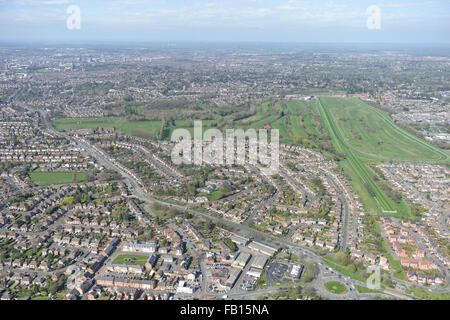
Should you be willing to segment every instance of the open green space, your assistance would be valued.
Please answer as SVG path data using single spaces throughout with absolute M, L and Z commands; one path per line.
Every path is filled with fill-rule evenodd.
M 314 102 L 309 103 L 295 100 L 276 100 L 262 103 L 261 105 L 256 107 L 256 111 L 252 116 L 238 120 L 234 123 L 234 127 L 246 129 L 252 128 L 257 129 L 278 129 L 280 136 L 280 142 L 288 144 L 297 143 L 308 144 L 312 147 L 316 146 L 312 139 L 320 139 L 319 125 L 320 127 L 320 115 L 317 106 Z
M 215 190 L 207 196 L 207 197 L 209 201 L 213 201 L 218 200 L 226 196 L 226 193 L 225 193 L 220 190 Z
M 349 147 L 345 139 L 342 134 L 341 126 L 344 126 L 337 122 L 333 116 L 331 109 L 328 105 L 334 105 L 334 100 L 325 99 L 324 104 L 321 100 L 325 98 L 319 98 L 320 110 L 325 127 L 327 128 L 330 136 L 337 151 L 345 155 L 347 164 L 348 166 L 344 167 L 344 171 L 350 176 L 352 184 L 360 191 L 364 191 L 362 197 L 366 199 L 363 203 L 365 202 L 368 207 L 375 210 L 388 211 L 394 213 L 396 210 L 392 200 L 388 198 L 373 180 L 373 173 L 360 159 L 353 148 Z M 364 193 L 372 193 L 372 197 L 375 201 L 367 201 L 368 196 Z M 377 212 L 370 212 L 373 214 Z
M 450 300 L 450 292 L 440 292 L 442 293 L 428 291 L 428 290 L 417 287 L 412 287 L 411 289 L 414 294 L 417 298 L 431 300 Z
M 137 136 L 145 138 L 154 138 L 159 133 L 161 126 L 161 121 L 133 121 L 129 120 L 124 117 L 91 117 L 89 118 L 64 118 L 56 119 L 54 123 L 55 129 L 60 131 L 65 130 L 92 129 L 96 129 L 100 127 L 113 127 L 127 135 Z
M 293 133 L 297 133 L 300 137 L 305 138 L 312 135 L 319 136 L 321 135 L 317 128 L 320 124 L 320 115 L 317 106 L 317 102 L 312 102 L 306 103 L 301 101 L 297 101 L 287 101 L 286 103 L 287 107 L 290 112 L 292 129 Z
M 80 172 L 43 172 L 36 171 L 34 172 L 28 173 L 32 181 L 42 186 L 56 184 L 81 183 L 87 181 L 87 177 L 86 173 Z
M 404 218 L 416 219 L 404 199 L 395 196 L 386 184 L 381 183 L 374 169 L 377 163 L 385 161 L 420 161 L 449 164 L 449 154 L 429 144 L 425 141 L 397 126 L 387 113 L 371 106 L 356 98 L 343 98 L 322 96 L 313 101 L 283 100 L 271 100 L 250 107 L 244 115 L 228 122 L 218 113 L 212 113 L 212 118 L 202 121 L 203 131 L 217 127 L 225 134 L 224 130 L 230 128 L 278 129 L 280 134 L 280 143 L 300 145 L 313 148 L 329 155 L 334 153 L 338 155 L 340 165 L 349 178 L 368 213 L 373 215 L 386 214 Z M 64 118 L 55 120 L 55 129 L 60 130 L 106 127 L 113 127 L 128 135 L 146 138 L 169 139 L 174 130 L 180 128 L 186 129 L 193 135 L 193 120 L 160 120 L 144 121 L 130 120 L 125 117 L 102 117 L 100 118 Z M 221 197 L 218 193 L 208 196 L 212 198 Z
M 192 138 L 193 136 L 194 138 L 194 120 L 175 120 L 175 121 L 167 123 L 167 133 L 164 138 L 170 139 L 171 136 L 174 130 L 179 129 L 187 129 L 190 133 Z M 214 128 L 216 121 L 214 120 L 203 120 L 201 121 L 202 127 L 202 132 L 204 133 L 207 129 Z M 221 133 L 225 134 L 224 132 Z
M 391 161 L 425 161 L 443 163 L 448 162 L 448 153 L 430 145 L 395 125 L 386 113 L 368 105 L 358 99 L 348 98 L 320 97 L 319 102 L 319 108 L 324 126 L 326 127 L 336 150 L 346 156 L 344 160 L 340 162 L 342 168 L 350 178 L 353 186 L 370 214 L 390 214 L 409 218 L 413 218 L 407 205 L 403 200 L 396 202 L 390 198 L 382 188 L 376 183 L 373 170 L 368 166 L 368 162 Z
M 37 297 L 32 297 L 31 300 L 42 300 L 40 301 L 45 300 L 49 300 L 49 297 L 47 296 L 35 296 Z
M 162 121 L 158 120 L 145 120 L 141 121 L 135 120 L 129 120 L 125 117 L 90 117 L 88 118 L 60 118 L 55 120 L 54 125 L 56 130 L 60 131 L 67 130 L 90 129 L 96 129 L 100 127 L 113 127 L 127 135 L 150 139 L 159 138 L 161 137 L 161 131 Z M 194 120 L 176 120 L 172 122 L 166 122 L 163 137 L 165 139 L 169 139 L 174 130 L 180 128 L 187 129 L 193 137 L 194 129 Z M 207 129 L 213 127 L 215 120 L 202 120 L 203 133 Z
M 113 261 L 113 264 L 118 264 L 137 265 L 145 265 L 146 262 L 148 258 L 148 255 L 128 254 L 120 254 L 122 255 L 118 255 Z
M 378 290 L 372 289 L 359 285 L 355 285 L 355 287 L 359 293 L 375 293 L 379 294 L 384 292 Z
M 419 161 L 442 162 L 448 160 L 449 156 L 446 152 L 435 147 L 423 140 L 402 129 L 393 122 L 387 113 L 371 106 L 356 98 L 348 98 L 322 97 L 319 99 L 321 104 L 326 110 L 328 118 L 334 123 L 337 136 L 341 143 L 353 151 L 360 157 L 374 160 L 395 161 Z
M 348 290 L 346 286 L 342 283 L 338 281 L 329 281 L 324 284 L 325 288 L 330 292 L 334 294 L 344 294 L 348 292 Z

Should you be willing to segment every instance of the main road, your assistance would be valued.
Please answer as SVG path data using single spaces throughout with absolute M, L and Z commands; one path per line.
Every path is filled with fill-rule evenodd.
M 74 136 L 70 136 L 63 132 L 59 132 L 50 127 L 47 120 L 46 115 L 44 111 L 40 111 L 45 120 L 44 121 L 47 128 L 51 133 L 65 138 L 74 142 L 84 149 L 100 163 L 106 168 L 114 170 L 118 172 L 123 177 L 124 181 L 128 186 L 132 195 L 141 200 L 150 203 L 158 203 L 169 207 L 173 207 L 183 211 L 187 211 L 192 214 L 212 221 L 217 224 L 225 225 L 234 232 L 242 236 L 249 237 L 282 247 L 288 248 L 294 252 L 300 253 L 304 258 L 308 258 L 313 262 L 319 264 L 319 268 L 324 268 L 322 260 L 318 254 L 311 250 L 300 246 L 285 239 L 278 238 L 272 235 L 253 229 L 246 225 L 239 224 L 212 214 L 208 214 L 197 209 L 193 209 L 186 205 L 181 205 L 167 202 L 150 196 L 144 191 L 136 177 L 104 152 L 98 148 L 92 145 L 85 140 Z M 345 277 L 350 283 L 365 286 L 365 283 L 346 277 Z M 397 295 L 398 298 L 409 299 L 407 296 Z M 319 272 L 317 281 L 321 281 L 321 273 Z M 361 294 L 361 299 L 365 296 Z

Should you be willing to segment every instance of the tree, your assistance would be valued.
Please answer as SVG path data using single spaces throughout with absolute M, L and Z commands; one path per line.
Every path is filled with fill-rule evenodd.
M 353 264 L 349 264 L 346 268 L 349 272 L 353 273 L 357 271 L 355 270 L 357 270 L 355 265 Z
M 187 191 L 188 195 L 193 196 L 196 194 L 196 188 L 195 184 L 189 184 L 187 187 Z
M 229 238 L 225 238 L 224 241 L 225 244 L 229 247 L 232 252 L 233 252 L 237 251 L 237 247 L 235 243 Z
M 347 265 L 349 261 L 348 258 L 347 254 L 343 252 L 337 252 L 334 257 L 339 263 L 345 266 Z
M 62 202 L 62 205 L 73 205 L 75 201 L 75 198 L 73 197 L 65 197 Z
M 375 193 L 371 186 L 366 182 L 365 181 L 364 185 L 369 194 L 373 197 L 375 197 L 376 194 Z
M 184 218 L 187 219 L 191 219 L 193 217 L 192 214 L 187 211 L 185 211 L 184 214 Z
M 162 247 L 163 245 L 163 247 L 168 245 L 168 240 L 166 238 L 162 238 L 161 240 L 160 238 L 160 243 Z

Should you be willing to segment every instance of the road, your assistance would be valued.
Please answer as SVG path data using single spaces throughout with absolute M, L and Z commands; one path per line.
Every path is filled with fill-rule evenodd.
M 251 228 L 246 225 L 238 224 L 220 217 L 205 213 L 198 210 L 191 209 L 187 205 L 183 206 L 174 204 L 171 204 L 149 196 L 130 175 L 115 164 L 113 160 L 108 158 L 106 154 L 92 147 L 85 141 L 72 137 L 75 141 L 98 160 L 104 166 L 115 170 L 121 174 L 128 185 L 132 187 L 131 191 L 133 195 L 143 201 L 151 203 L 157 203 L 171 207 L 175 207 L 183 211 L 187 210 L 191 214 L 210 220 L 215 223 L 223 224 L 242 236 L 260 239 L 266 242 L 289 248 L 302 253 L 316 263 L 321 262 L 321 259 L 316 253 L 309 249 L 301 247 L 287 240 L 283 239 L 277 238 L 269 234 L 264 233 Z M 366 284 L 361 282 L 357 282 L 358 285 L 366 286 Z M 349 279 L 350 282 L 354 282 L 357 280 Z M 318 276 L 320 279 L 320 274 Z
M 124 181 L 130 188 L 132 194 L 139 199 L 151 203 L 158 203 L 165 206 L 178 208 L 179 210 L 186 211 L 196 216 L 210 220 L 215 223 L 225 225 L 239 235 L 246 237 L 250 237 L 280 246 L 286 247 L 295 252 L 300 254 L 304 257 L 308 258 L 315 263 L 323 264 L 320 256 L 310 249 L 302 247 L 285 239 L 277 238 L 269 234 L 252 229 L 246 225 L 238 224 L 223 218 L 203 212 L 197 209 L 193 209 L 186 205 L 173 204 L 156 199 L 150 196 L 145 192 L 136 178 L 107 155 L 99 149 L 91 145 L 86 141 L 76 137 L 70 136 L 64 133 L 56 131 L 48 125 L 46 118 L 45 112 L 41 111 L 41 114 L 44 113 L 45 123 L 49 131 L 56 135 L 62 136 L 74 142 L 83 148 L 100 163 L 107 168 L 115 170 L 123 177 Z M 350 283 L 366 286 L 365 283 L 346 277 Z M 319 271 L 317 278 L 320 281 L 321 276 Z M 403 299 L 410 299 L 406 296 L 402 296 Z M 392 279 L 394 282 L 398 279 Z

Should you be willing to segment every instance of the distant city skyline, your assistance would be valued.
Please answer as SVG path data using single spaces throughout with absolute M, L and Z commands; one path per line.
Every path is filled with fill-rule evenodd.
M 164 0 L 113 0 L 109 1 L 95 0 L 81 0 L 77 1 L 61 0 L 0 0 L 0 42 L 28 42 L 55 41 L 67 43 L 85 41 L 212 41 L 239 42 L 266 42 L 391 43 L 450 43 L 450 1 L 377 1 L 373 0 L 353 1 L 251 0 L 182 0 L 178 1 Z M 380 11 L 379 28 L 369 28 L 367 20 L 372 18 L 366 9 L 375 5 Z M 69 29 L 67 21 L 75 12 L 67 9 L 74 5 L 80 9 L 80 28 Z

